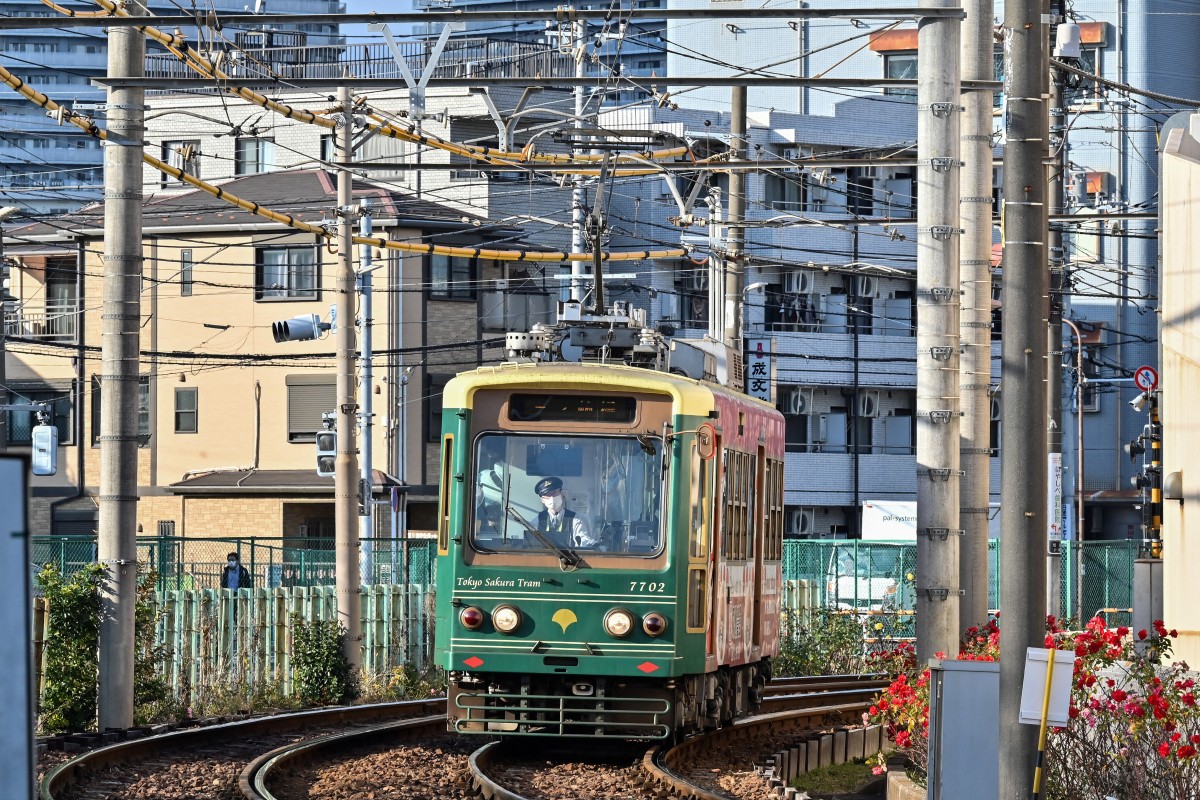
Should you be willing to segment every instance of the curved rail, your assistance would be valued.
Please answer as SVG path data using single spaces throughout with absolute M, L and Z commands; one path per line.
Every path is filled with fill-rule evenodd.
M 708 749 L 728 739 L 743 738 L 767 730 L 773 733 L 789 729 L 807 728 L 846 716 L 856 715 L 869 708 L 870 700 L 864 700 L 802 708 L 738 719 L 728 726 L 687 740 L 669 749 L 657 745 L 648 750 L 643 760 L 643 767 L 654 780 L 668 786 L 681 796 L 695 800 L 729 800 L 729 796 L 697 785 L 683 775 L 679 768 L 683 762 L 695 759 L 702 750 Z M 817 695 L 818 699 L 830 695 Z
M 511 791 L 492 779 L 489 773 L 494 765 L 503 742 L 496 741 L 487 744 L 475 751 L 470 757 L 469 761 L 473 787 L 486 800 L 526 800 L 523 796 Z
M 336 733 L 281 747 L 259 756 L 246 767 L 239 776 L 239 788 L 246 800 L 277 800 L 267 787 L 277 770 L 293 769 L 303 763 L 310 763 L 337 749 L 348 747 L 368 740 L 377 741 L 380 737 L 401 735 L 414 736 L 444 732 L 446 719 L 444 714 L 406 719 L 358 729 L 353 731 Z
M 79 782 L 100 769 L 149 758 L 162 752 L 204 745 L 224 745 L 235 739 L 253 734 L 275 734 L 328 725 L 360 725 L 376 721 L 395 720 L 399 717 L 427 716 L 432 713 L 445 714 L 445 699 L 436 699 L 331 708 L 254 718 L 216 725 L 186 729 L 162 735 L 122 742 L 85 753 L 58 766 L 46 775 L 39 786 L 38 800 L 55 800 L 55 794 Z

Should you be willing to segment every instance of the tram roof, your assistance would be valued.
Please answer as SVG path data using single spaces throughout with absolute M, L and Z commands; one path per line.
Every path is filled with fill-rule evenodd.
M 519 386 L 540 386 L 563 389 L 595 389 L 600 387 L 667 394 L 671 396 L 681 414 L 707 417 L 715 408 L 714 394 L 722 394 L 743 400 L 749 404 L 774 409 L 769 404 L 723 387 L 679 375 L 623 365 L 564 362 L 504 362 L 461 373 L 446 385 L 443 396 L 443 408 L 464 408 L 470 404 L 472 394 L 479 389 Z

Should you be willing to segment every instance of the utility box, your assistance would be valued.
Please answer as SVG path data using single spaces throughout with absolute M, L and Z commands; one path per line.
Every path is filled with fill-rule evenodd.
M 930 702 L 927 800 L 999 800 L 999 663 L 930 659 Z
M 1138 559 L 1134 561 L 1133 578 L 1133 623 L 1132 627 L 1134 632 L 1142 630 L 1152 631 L 1153 621 L 1163 619 L 1163 559 Z M 1140 651 L 1145 648 L 1145 643 L 1135 637 L 1135 647 Z
M 31 564 L 28 552 L 27 519 L 28 479 L 29 462 L 24 457 L 0 456 L 0 664 L 4 664 L 4 680 L 0 682 L 0 775 L 10 797 L 35 797 L 34 716 L 31 621 Z

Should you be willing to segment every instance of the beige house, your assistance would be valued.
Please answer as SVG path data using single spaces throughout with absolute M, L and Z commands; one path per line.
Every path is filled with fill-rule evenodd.
M 1173 658 L 1200 665 L 1200 607 L 1191 593 L 1195 571 L 1200 568 L 1200 433 L 1194 402 L 1200 395 L 1200 274 L 1194 259 L 1200 248 L 1200 114 L 1191 114 L 1184 126 L 1165 130 L 1161 170 L 1162 267 L 1160 276 L 1161 356 L 1160 406 L 1162 426 L 1163 525 L 1164 621 L 1179 632 Z
M 144 204 L 144 260 L 141 304 L 142 444 L 138 452 L 139 533 L 196 537 L 333 537 L 333 478 L 317 477 L 314 435 L 334 403 L 335 341 L 329 333 L 316 341 L 274 342 L 271 323 L 307 313 L 329 320 L 337 255 L 332 245 L 236 208 L 205 193 L 192 191 L 153 198 Z M 374 349 L 372 392 L 374 404 L 374 489 L 381 500 L 399 483 L 409 498 L 409 529 L 433 528 L 441 387 L 454 373 L 490 358 L 486 348 L 501 345 L 503 330 L 550 311 L 554 297 L 538 267 L 502 270 L 493 261 L 375 251 L 372 277 Z M 103 263 L 102 210 L 98 205 L 53 221 L 6 232 L 7 254 L 17 261 L 12 288 L 18 299 L 7 315 L 6 383 L 14 397 L 52 401 L 61 435 L 57 475 L 33 479 L 32 527 L 35 534 L 95 532 L 97 514 L 100 344 Z M 355 199 L 369 198 L 375 234 L 401 240 L 473 246 L 518 233 L 399 191 L 356 180 Z M 252 175 L 223 183 L 225 191 L 308 221 L 334 220 L 336 177 L 322 170 L 304 169 Z M 30 414 L 10 414 L 11 448 L 27 447 Z M 524 286 L 525 300 L 519 305 L 494 290 L 493 279 L 503 276 Z M 388 535 L 392 523 L 387 512 L 377 514 L 377 533 Z

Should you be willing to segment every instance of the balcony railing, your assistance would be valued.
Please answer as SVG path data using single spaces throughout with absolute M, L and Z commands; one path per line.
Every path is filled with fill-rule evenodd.
M 403 84 L 402 74 L 386 43 L 369 44 L 246 48 L 228 50 L 220 68 L 231 77 L 248 78 L 261 76 L 288 79 L 337 79 L 348 75 L 353 79 L 378 78 L 396 80 L 399 86 Z M 570 56 L 544 44 L 495 41 L 479 38 L 450 39 L 434 69 L 433 77 L 566 77 L 575 75 L 574 61 Z M 165 78 L 196 77 L 177 57 L 164 54 L 153 54 L 146 58 L 146 78 Z M 399 47 L 413 76 L 419 80 L 427 64 L 432 44 L 421 41 L 399 42 Z
M 38 308 L 28 305 L 4 314 L 4 332 L 7 337 L 16 337 L 46 341 L 72 343 L 76 341 L 78 328 L 77 323 L 80 310 L 77 304 L 72 302 L 50 303 Z

